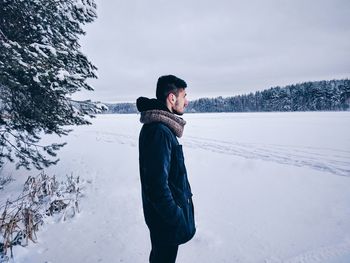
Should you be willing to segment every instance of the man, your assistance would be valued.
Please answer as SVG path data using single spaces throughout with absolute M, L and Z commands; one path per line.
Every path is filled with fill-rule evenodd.
M 187 85 L 185 81 L 172 75 L 159 77 L 157 84 L 156 95 L 157 99 L 150 99 L 142 97 L 137 99 L 137 107 L 141 114 L 140 122 L 144 124 L 141 130 L 139 140 L 139 160 L 143 207 L 145 220 L 149 229 L 152 247 L 149 259 L 149 263 L 174 263 L 177 255 L 178 246 L 190 240 L 195 234 L 194 214 L 191 189 L 188 181 L 182 148 L 177 139 L 182 136 L 185 122 L 179 115 L 183 115 L 185 108 L 188 104 L 185 89 Z

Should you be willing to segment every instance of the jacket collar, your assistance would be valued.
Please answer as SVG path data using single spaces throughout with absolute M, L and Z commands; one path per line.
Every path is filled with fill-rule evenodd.
M 177 137 L 182 137 L 183 132 L 186 121 L 180 117 L 170 112 L 166 106 L 157 99 L 150 99 L 141 97 L 137 99 L 137 108 L 141 113 L 140 122 L 146 124 L 156 122 L 160 122 L 164 124 L 170 128 L 174 132 Z

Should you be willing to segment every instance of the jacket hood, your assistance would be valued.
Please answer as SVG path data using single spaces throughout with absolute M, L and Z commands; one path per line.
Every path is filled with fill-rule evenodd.
M 136 106 L 139 112 L 142 112 L 150 110 L 161 110 L 165 111 L 170 112 L 166 105 L 157 99 L 153 98 L 151 99 L 144 97 L 139 97 L 136 101 Z

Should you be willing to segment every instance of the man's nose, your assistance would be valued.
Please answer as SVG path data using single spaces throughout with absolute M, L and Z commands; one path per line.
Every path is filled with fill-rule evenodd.
M 186 98 L 184 106 L 187 107 L 189 103 L 189 102 Z

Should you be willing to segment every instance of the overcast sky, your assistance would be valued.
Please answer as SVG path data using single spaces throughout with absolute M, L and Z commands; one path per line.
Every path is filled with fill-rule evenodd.
M 350 77 L 350 0 L 247 0 L 243 1 L 227 0 L 179 0 L 175 1 L 163 0 L 97 0 L 98 19 L 84 28 L 88 34 L 81 39 L 83 51 L 98 68 L 99 80 L 89 81 L 95 87 L 95 92 L 79 93 L 78 98 L 89 98 L 106 102 L 119 101 L 133 101 L 140 96 L 154 97 L 156 82 L 159 76 L 167 74 L 174 74 L 186 81 L 188 85 L 187 92 L 190 100 L 200 97 L 211 96 L 230 96 L 268 88 L 307 81 Z

